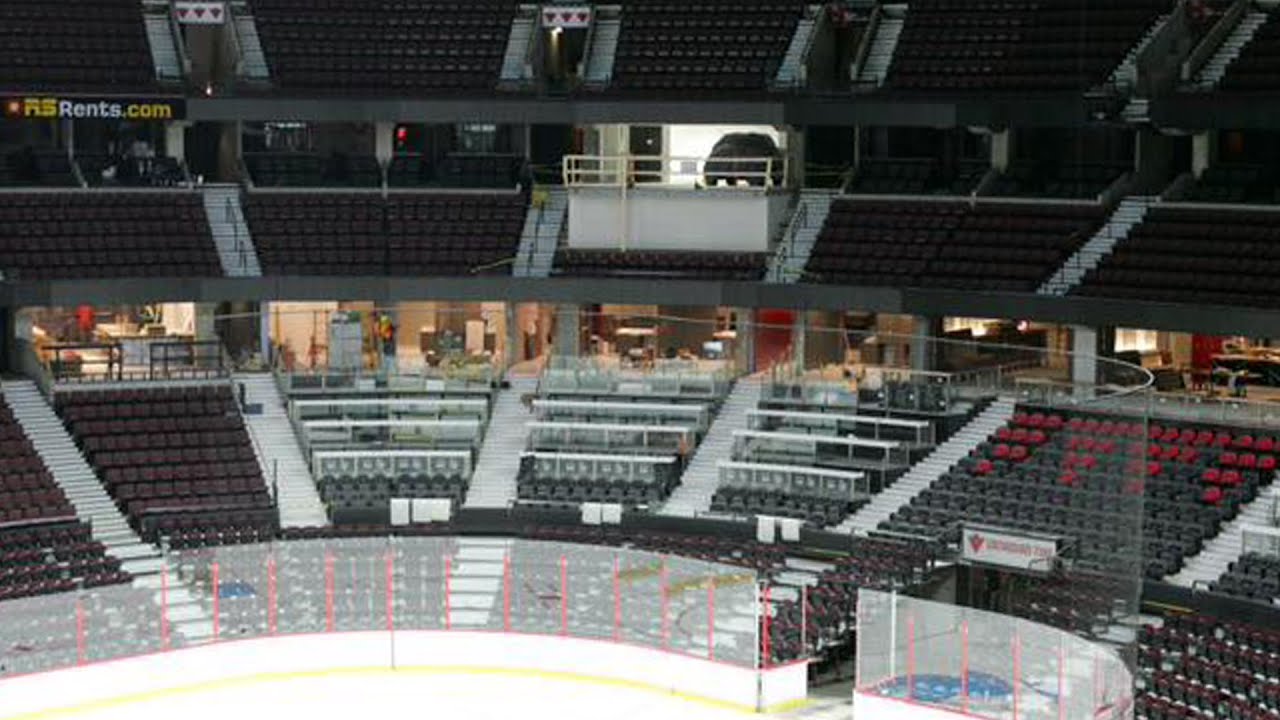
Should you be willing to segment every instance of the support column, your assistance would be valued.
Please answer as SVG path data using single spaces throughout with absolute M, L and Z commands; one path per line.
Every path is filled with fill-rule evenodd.
M 185 139 L 187 124 L 179 121 L 165 123 L 165 155 L 181 163 L 185 163 Z
M 387 122 L 377 122 L 375 125 L 375 156 L 379 164 L 386 166 L 389 163 L 393 155 L 394 147 L 394 139 L 395 123 Z
M 756 326 L 757 316 L 754 308 L 735 308 L 734 313 L 736 324 L 735 366 L 740 373 L 751 374 L 757 371 L 756 344 Z
M 1097 329 L 1083 326 L 1071 326 L 1072 334 L 1072 365 L 1071 380 L 1076 383 L 1090 386 L 1096 384 L 1098 377 L 1097 368 L 1098 344 L 1099 334 Z
M 1013 144 L 1011 130 L 1007 128 L 1002 131 L 992 133 L 990 145 L 991 151 L 991 165 L 1002 173 L 1007 170 L 1012 156 Z
M 260 330 L 259 334 L 260 350 L 260 356 L 268 367 L 274 367 L 275 359 L 272 353 L 272 346 L 273 342 L 271 330 L 272 329 L 271 316 L 271 302 L 262 302 L 259 308 L 259 318 Z
M 1214 162 L 1217 148 L 1217 133 L 1211 129 L 1194 135 L 1192 139 L 1192 173 L 1195 178 L 1199 178 L 1208 167 Z
M 565 304 L 555 306 L 556 319 L 555 332 L 552 351 L 555 356 L 577 357 L 580 353 L 581 323 L 580 309 L 578 305 Z
M 503 364 L 503 372 L 508 371 L 520 356 L 523 345 L 523 338 L 521 329 L 518 325 L 515 302 L 505 302 L 504 307 L 504 312 L 506 336 Z
M 802 128 L 792 128 L 787 129 L 785 137 L 787 142 L 786 154 L 788 165 L 788 170 L 786 179 L 787 187 L 800 188 L 806 186 L 806 167 L 805 134 Z
M 804 371 L 806 358 L 808 328 L 809 324 L 808 311 L 798 310 L 792 328 L 792 359 L 798 370 Z
M 913 329 L 910 348 L 910 362 L 912 370 L 925 371 L 937 369 L 939 360 L 938 354 L 939 349 L 935 338 L 942 336 L 941 319 L 927 316 L 913 316 Z

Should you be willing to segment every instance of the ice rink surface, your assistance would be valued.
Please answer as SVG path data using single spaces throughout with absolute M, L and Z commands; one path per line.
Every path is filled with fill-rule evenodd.
M 495 720 L 676 720 L 738 720 L 769 717 L 693 699 L 605 681 L 499 673 L 483 674 L 409 670 L 400 672 L 336 673 L 225 683 L 30 715 L 23 720 L 70 718 L 81 720 L 212 720 L 294 717 L 312 720 L 342 719 L 373 720 L 377 718 Z M 792 719 L 813 717 L 813 707 L 786 715 Z M 849 717 L 848 713 L 821 713 L 821 718 Z

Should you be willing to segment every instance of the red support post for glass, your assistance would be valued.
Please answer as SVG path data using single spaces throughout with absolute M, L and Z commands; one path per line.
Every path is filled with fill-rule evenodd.
M 715 659 L 715 579 L 713 575 L 708 581 L 707 588 L 708 620 L 707 636 L 708 648 L 708 657 L 711 661 Z
M 661 623 L 660 621 L 662 645 L 664 650 L 669 649 L 670 645 L 670 631 L 668 621 L 669 600 L 668 579 L 667 559 L 665 555 L 661 557 L 660 574 L 660 590 L 661 598 L 660 602 L 661 614 Z
M 86 620 L 84 608 L 82 600 L 78 599 L 75 608 L 77 655 L 77 664 L 81 665 L 85 664 L 87 655 L 86 630 Z
M 389 632 L 394 630 L 394 557 L 392 552 L 388 551 L 385 556 L 385 575 L 386 591 L 385 596 L 386 628 Z
M 503 578 L 503 626 L 505 632 L 511 632 L 511 563 L 510 554 L 504 555 Z
M 444 621 L 446 630 L 451 630 L 451 602 L 450 598 L 451 588 L 451 576 L 452 568 L 451 557 L 446 555 L 444 559 L 444 612 L 445 616 Z
M 807 655 L 808 651 L 808 618 L 809 604 L 808 599 L 807 586 L 802 585 L 801 590 L 801 655 Z
M 613 575 L 612 579 L 613 583 L 613 638 L 616 643 L 621 640 L 622 610 L 621 597 L 619 559 L 615 556 L 613 562 Z
M 326 632 L 334 632 L 335 628 L 335 598 L 334 557 L 331 552 L 326 552 L 325 561 L 325 622 Z
M 162 565 L 161 570 L 161 613 L 160 622 L 161 642 L 162 650 L 166 651 L 170 649 L 170 634 L 168 610 L 168 574 L 166 565 Z
M 907 699 L 914 699 L 916 661 L 915 656 L 915 623 L 913 615 L 909 615 L 907 621 Z
M 274 636 L 277 632 L 278 599 L 277 596 L 277 578 L 276 565 L 274 556 L 269 556 L 267 562 L 267 611 L 268 633 Z
M 1013 645 L 1012 649 L 1013 659 L 1012 714 L 1012 720 L 1017 720 L 1019 708 L 1021 677 L 1021 647 L 1020 638 L 1015 631 L 1013 638 Z
M 561 635 L 568 635 L 568 596 L 567 573 L 567 555 L 562 555 L 560 559 L 560 581 L 561 619 Z
M 962 712 L 967 714 L 969 710 L 969 628 L 967 620 L 962 622 L 961 627 L 961 640 L 962 644 L 961 653 L 961 691 Z
M 211 566 L 212 608 L 212 637 L 215 642 L 219 640 L 220 630 L 220 595 L 219 564 L 215 561 Z
M 761 644 L 762 646 L 762 653 L 761 666 L 767 668 L 771 666 L 771 587 L 766 584 L 763 594 L 763 606 L 761 610 L 763 615 Z

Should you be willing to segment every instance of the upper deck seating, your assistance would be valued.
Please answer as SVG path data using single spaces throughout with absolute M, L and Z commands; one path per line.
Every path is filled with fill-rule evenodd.
M 398 0 L 394 3 L 364 4 L 333 0 L 253 0 L 252 7 L 273 82 L 284 90 L 312 94 L 411 96 L 490 91 L 495 87 L 517 3 L 512 0 Z

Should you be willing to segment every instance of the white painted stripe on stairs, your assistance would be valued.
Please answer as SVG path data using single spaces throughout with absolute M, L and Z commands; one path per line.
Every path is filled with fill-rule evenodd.
M 1010 398 L 999 398 L 981 412 L 886 489 L 872 498 L 870 502 L 833 529 L 845 533 L 867 533 L 873 531 L 928 487 L 960 460 L 1012 418 L 1016 402 Z

